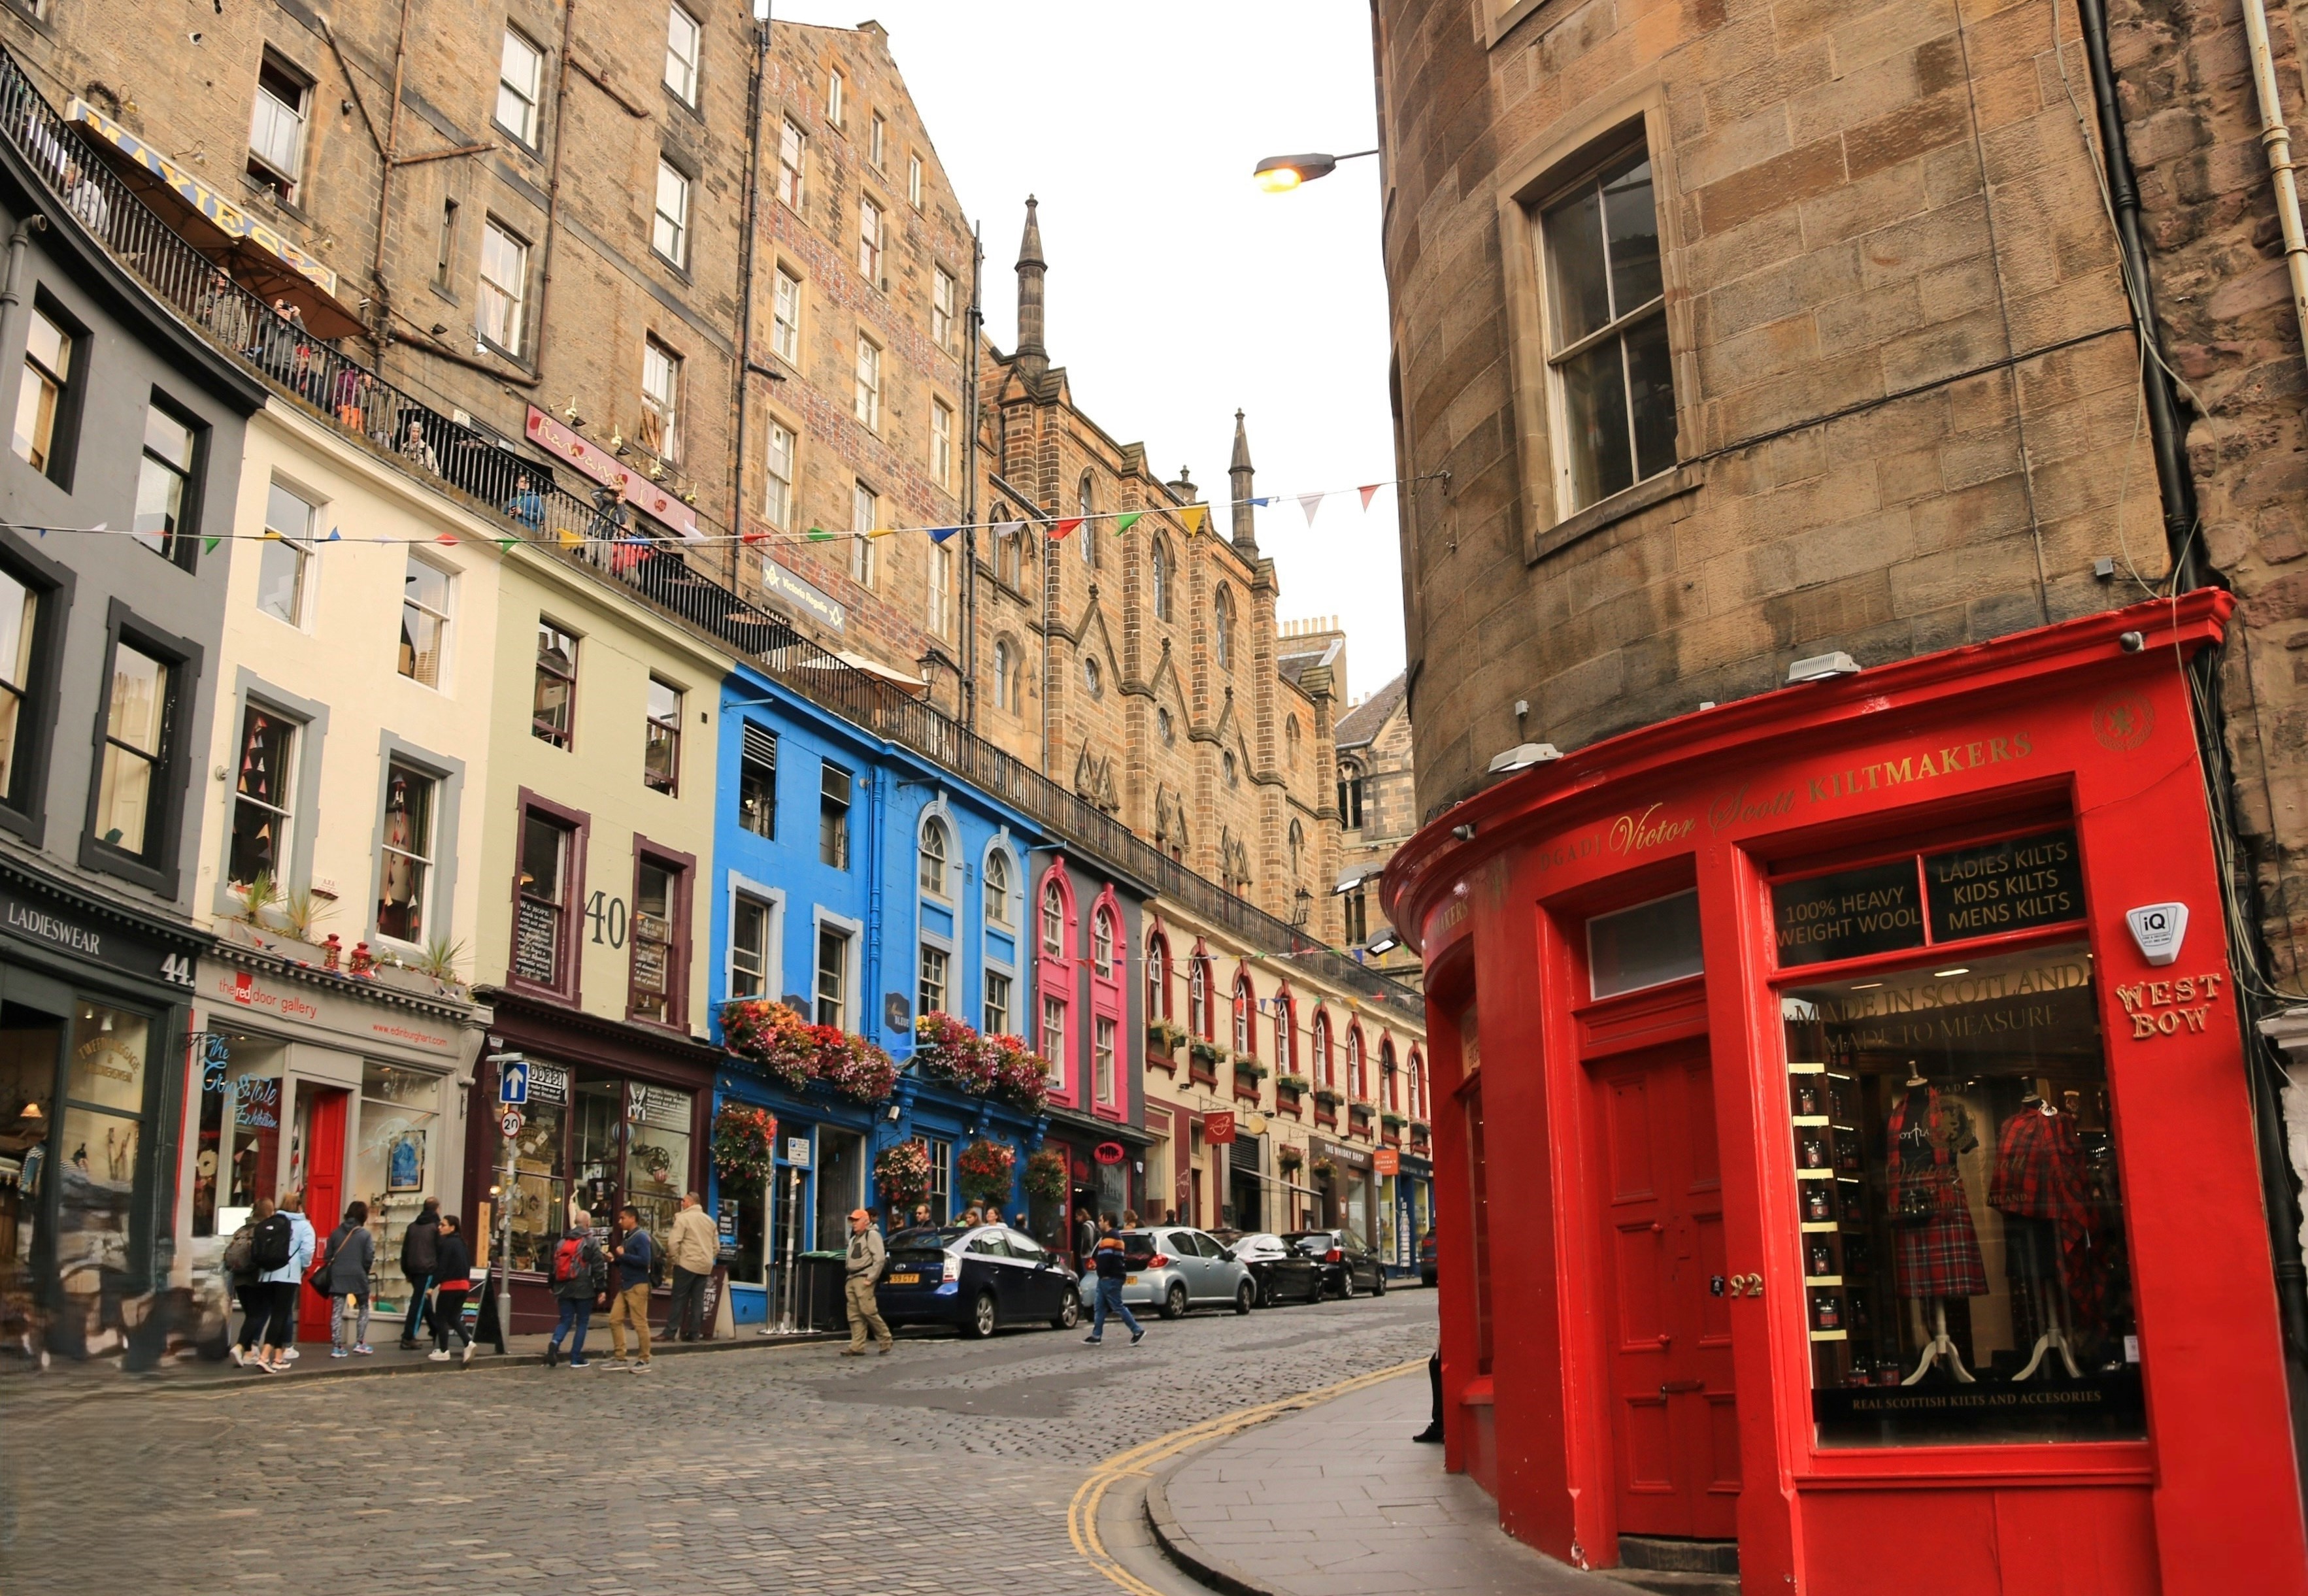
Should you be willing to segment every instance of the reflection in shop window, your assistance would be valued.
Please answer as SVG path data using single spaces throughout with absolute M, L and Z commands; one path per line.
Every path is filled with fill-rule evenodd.
M 426 900 L 433 859 L 433 811 L 436 783 L 431 777 L 396 763 L 389 767 L 383 829 L 377 929 L 380 936 L 418 945 L 423 941 Z
M 365 1064 L 352 1186 L 352 1196 L 369 1204 L 370 1229 L 376 1234 L 380 1294 L 376 1311 L 388 1316 L 407 1310 L 406 1284 L 388 1261 L 397 1260 L 407 1225 L 419 1214 L 424 1197 L 434 1193 L 439 1180 L 438 1108 L 442 1077 L 431 1072 L 375 1062 Z
M 569 1120 L 569 1082 L 565 1069 L 530 1060 L 529 1102 L 524 1111 L 524 1127 L 513 1144 L 514 1189 L 511 1223 L 511 1267 L 520 1271 L 542 1272 L 549 1262 L 552 1247 L 566 1225 L 566 1184 L 564 1176 Z
M 2092 960 L 2081 943 L 1991 957 L 1948 958 L 1867 979 L 1791 986 L 1781 992 L 1805 1322 L 1812 1352 L 1814 1416 L 1824 1445 L 1911 1445 L 2139 1437 L 2145 1434 L 2137 1333 Z
M 627 1084 L 631 1137 L 625 1163 L 624 1200 L 637 1208 L 642 1223 L 660 1248 L 666 1244 L 689 1176 L 693 1094 L 678 1089 L 635 1082 Z

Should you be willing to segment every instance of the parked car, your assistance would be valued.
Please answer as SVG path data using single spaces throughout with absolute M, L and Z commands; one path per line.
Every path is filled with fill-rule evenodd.
M 1430 1228 L 1420 1240 L 1417 1248 L 1418 1266 L 1422 1283 L 1430 1288 L 1436 1287 L 1438 1276 L 1438 1241 L 1435 1232 Z
M 1004 1327 L 1039 1324 L 1062 1330 L 1076 1327 L 1082 1315 L 1079 1275 L 1058 1257 L 1021 1233 L 1003 1225 L 932 1227 L 899 1231 L 888 1243 L 888 1266 L 875 1291 L 881 1313 L 889 1325 L 950 1324 L 965 1336 L 986 1337 Z
M 1326 1273 L 1323 1265 L 1272 1233 L 1245 1233 L 1231 1239 L 1227 1250 L 1247 1268 L 1256 1290 L 1256 1307 L 1272 1307 L 1287 1301 L 1319 1302 L 1326 1292 Z
M 1387 1286 L 1382 1264 L 1361 1240 L 1350 1231 L 1338 1229 L 1292 1232 L 1282 1239 L 1324 1266 L 1325 1289 L 1342 1298 L 1350 1298 L 1365 1286 L 1374 1295 L 1383 1296 Z
M 1237 1313 L 1248 1313 L 1257 1298 L 1257 1288 L 1248 1266 L 1235 1258 L 1217 1238 L 1193 1229 L 1163 1226 L 1121 1232 L 1130 1266 L 1122 1297 L 1127 1305 L 1153 1304 L 1165 1319 L 1180 1318 L 1192 1306 L 1232 1306 Z

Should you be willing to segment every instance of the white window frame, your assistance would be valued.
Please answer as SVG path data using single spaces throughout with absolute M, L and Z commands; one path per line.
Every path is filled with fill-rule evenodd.
M 987 926 L 1001 928 L 1003 931 L 1014 937 L 1017 930 L 1019 862 L 1007 847 L 997 842 L 988 845 L 981 863 L 981 914 Z M 1004 884 L 1001 892 L 1002 908 L 998 915 L 986 908 L 995 882 L 995 862 L 999 859 Z
M 934 805 L 921 819 L 917 834 L 917 891 L 924 897 L 942 905 L 952 905 L 954 897 L 952 883 L 960 867 L 956 854 L 960 836 L 951 818 Z M 934 834 L 938 844 L 934 850 L 929 845 Z
M 308 607 L 313 580 L 312 550 L 319 515 L 324 501 L 315 498 L 301 486 L 275 476 L 269 483 L 264 518 L 265 540 L 259 551 L 257 605 L 259 612 L 298 631 L 310 631 Z M 271 563 L 276 548 L 287 549 L 296 561 L 290 616 L 283 616 L 264 603 L 266 567 Z M 274 504 L 276 495 L 284 495 L 304 508 L 303 527 L 295 530 L 277 525 Z
M 868 160 L 877 169 L 886 170 L 887 121 L 878 111 L 870 114 L 868 145 Z
M 482 245 L 477 277 L 476 326 L 480 337 L 517 357 L 524 353 L 526 329 L 526 286 L 530 245 L 491 215 L 485 215 Z M 499 266 L 512 265 L 514 281 L 508 286 L 492 272 L 491 254 L 500 255 Z M 509 262 L 501 258 L 508 252 L 512 255 Z
M 223 857 L 221 875 L 228 889 L 245 889 L 249 884 L 236 880 L 230 866 L 238 811 L 244 802 L 271 814 L 274 823 L 275 862 L 271 877 L 276 888 L 284 888 L 295 879 L 297 848 L 297 797 L 311 728 L 309 721 L 280 709 L 254 693 L 243 695 L 230 757 L 237 763 L 246 751 L 249 716 L 258 714 L 288 729 L 287 768 L 271 773 L 275 799 L 258 798 L 241 793 L 237 771 L 228 768 L 223 823 Z
M 828 123 L 838 129 L 844 125 L 844 106 L 846 82 L 844 75 L 838 68 L 829 68 L 825 116 Z
M 654 451 L 663 459 L 673 460 L 680 458 L 680 417 L 684 357 L 652 336 L 645 334 L 641 387 L 643 412 L 656 418 L 659 434 Z M 661 384 L 654 380 L 661 373 Z
M 924 187 L 924 163 L 918 152 L 909 152 L 908 190 L 909 204 L 917 210 L 921 210 Z
M 843 1030 L 857 1030 L 858 987 L 860 982 L 864 922 L 831 913 L 819 905 L 814 905 L 812 921 L 810 1016 L 814 1022 L 821 996 L 818 982 L 820 965 L 818 957 L 822 934 L 830 929 L 846 938 L 840 1015 L 837 1022 Z
M 385 784 L 379 799 L 377 854 L 374 863 L 377 872 L 376 901 L 367 907 L 376 940 L 406 947 L 422 947 L 420 942 L 408 941 L 383 932 L 380 924 L 386 858 L 395 854 L 414 861 L 421 873 L 417 897 L 420 937 L 437 930 L 432 916 L 440 906 L 443 806 L 448 778 L 406 758 L 391 754 L 385 761 Z M 430 798 L 425 808 L 429 836 L 401 848 L 384 841 L 384 816 L 391 801 L 391 776 L 396 767 L 430 785 Z
M 435 682 L 428 683 L 412 671 L 400 674 L 402 679 L 445 694 L 452 674 L 456 604 L 460 572 L 454 568 L 435 561 L 411 549 L 407 559 L 409 566 L 421 566 L 441 576 L 445 580 L 441 608 L 436 610 L 418 601 L 408 592 L 404 579 L 402 605 L 437 620 L 439 629 Z
M 657 254 L 677 269 L 686 270 L 692 179 L 661 155 L 658 163 L 654 214 L 651 227 L 651 248 Z M 668 182 L 672 186 L 673 210 L 667 210 Z
M 495 125 L 528 148 L 536 149 L 540 121 L 544 52 L 514 27 L 507 26 L 504 30 L 500 56 L 499 90 L 494 119 Z M 512 77 L 513 64 L 510 59 L 516 48 L 527 57 L 525 86 Z M 518 107 L 515 122 L 505 121 L 508 94 Z
M 931 309 L 931 330 L 933 341 L 943 350 L 951 351 L 953 346 L 958 299 L 958 278 L 940 265 L 934 268 Z
M 665 84 L 685 106 L 697 107 L 704 34 L 701 21 L 677 3 L 668 7 Z M 681 48 L 685 23 L 688 52 L 685 55 Z
M 254 88 L 248 149 L 252 159 L 283 182 L 283 197 L 294 204 L 301 187 L 302 164 L 306 157 L 314 90 L 313 82 L 287 61 L 267 51 L 260 56 L 260 70 Z M 297 105 L 287 105 L 264 86 L 264 69 L 268 67 L 287 82 L 303 82 Z M 287 149 L 280 149 L 281 129 L 286 128 Z
M 773 415 L 768 418 L 764 467 L 766 478 L 762 517 L 771 526 L 788 530 L 794 504 L 794 484 L 797 468 L 797 435 Z
M 915 996 L 917 1017 L 932 1012 L 952 1015 L 955 986 L 956 963 L 952 948 L 941 939 L 925 933 L 919 940 L 917 961 L 917 982 Z M 934 1009 L 927 1002 L 930 972 L 934 961 L 939 966 L 937 1004 Z
M 1115 1107 L 1119 1102 L 1119 1025 L 1113 1017 L 1100 1015 L 1093 1018 L 1093 1099 L 1095 1103 Z
M 927 550 L 925 624 L 932 635 L 943 639 L 948 634 L 952 582 L 952 552 L 947 545 L 932 542 Z
M 932 477 L 939 487 L 951 490 L 952 485 L 954 464 L 954 435 L 956 415 L 953 408 L 940 399 L 933 398 L 931 403 L 929 465 Z
M 868 287 L 878 289 L 882 287 L 887 222 L 885 210 L 871 198 L 861 197 L 859 203 L 857 266 Z
M 741 898 L 752 901 L 769 911 L 763 942 L 763 996 L 774 1000 L 780 996 L 783 967 L 783 944 L 787 898 L 784 891 L 732 871 L 726 872 L 725 901 L 728 905 L 725 940 L 728 961 L 724 996 L 735 998 L 737 907 Z
M 851 550 L 851 576 L 862 588 L 874 588 L 878 572 L 878 552 L 875 540 L 871 535 L 878 512 L 880 496 L 862 483 L 854 483 Z
M 783 119 L 779 145 L 779 199 L 797 213 L 802 210 L 806 197 L 806 166 L 808 136 L 790 117 Z
M 853 417 L 870 430 L 878 433 L 881 427 L 882 406 L 882 348 L 864 333 L 857 334 L 854 368 Z
M 1017 987 L 1015 975 L 1010 968 L 988 961 L 984 971 L 985 988 L 980 1006 L 981 1030 L 986 1034 L 1014 1034 L 1013 1024 L 1017 1017 L 1015 1008 Z M 997 981 L 1003 983 L 1003 1003 L 998 1025 L 994 1005 L 995 984 Z
M 774 270 L 771 342 L 773 354 L 797 368 L 801 362 L 801 327 L 803 313 L 803 279 L 780 264 Z

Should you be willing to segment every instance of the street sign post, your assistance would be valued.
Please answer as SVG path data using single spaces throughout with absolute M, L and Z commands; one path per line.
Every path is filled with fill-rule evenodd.
M 524 1127 L 525 1121 L 522 1114 L 518 1108 L 507 1108 L 500 1119 L 500 1127 L 503 1137 L 509 1141 L 518 1137 Z
M 514 1141 L 525 1123 L 519 1108 L 528 1101 L 529 1068 L 524 1055 L 515 1051 L 487 1054 L 487 1060 L 498 1070 L 500 1103 L 506 1106 L 499 1124 L 503 1136 L 498 1180 L 494 1195 L 496 1241 L 494 1263 L 497 1287 L 496 1347 L 500 1356 L 507 1351 L 511 1331 L 510 1247 L 513 1199 Z
M 516 1057 L 508 1060 L 501 1067 L 499 1096 L 501 1104 L 510 1107 L 524 1107 L 528 1100 L 529 1073 L 525 1060 Z

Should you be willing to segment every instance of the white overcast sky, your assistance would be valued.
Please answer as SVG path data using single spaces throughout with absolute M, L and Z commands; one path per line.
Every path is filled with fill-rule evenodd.
M 839 26 L 879 21 L 967 212 L 984 226 L 987 334 L 1005 351 L 1014 346 L 1015 262 L 1028 193 L 1038 198 L 1048 273 L 1046 344 L 1083 410 L 1120 442 L 1141 441 L 1166 481 L 1184 463 L 1208 494 L 1224 500 L 1234 410 L 1244 410 L 1261 495 L 1348 488 L 1395 476 L 1386 386 L 1387 340 L 1377 160 L 1359 159 L 1290 195 L 1265 195 L 1249 179 L 1265 154 L 1365 150 L 1376 143 L 1368 10 L 1343 0 L 1166 0 L 1160 6 L 1061 0 L 776 0 L 777 20 Z M 1365 511 L 1352 490 L 1324 502 L 1313 526 L 1292 499 L 1259 511 L 1259 546 L 1277 562 L 1283 620 L 1335 614 L 1350 631 L 1350 692 L 1362 698 L 1402 667 L 1403 642 L 1394 490 L 1386 487 Z

